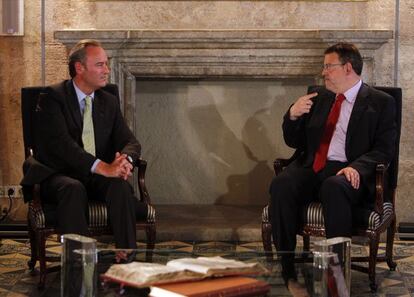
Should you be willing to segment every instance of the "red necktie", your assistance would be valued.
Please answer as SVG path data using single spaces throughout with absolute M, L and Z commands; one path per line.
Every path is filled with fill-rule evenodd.
M 314 172 L 318 172 L 325 167 L 329 146 L 338 120 L 341 108 L 341 105 L 345 98 L 344 94 L 338 94 L 336 98 L 335 102 L 330 112 L 328 117 L 323 135 L 318 149 L 315 155 L 313 166 Z

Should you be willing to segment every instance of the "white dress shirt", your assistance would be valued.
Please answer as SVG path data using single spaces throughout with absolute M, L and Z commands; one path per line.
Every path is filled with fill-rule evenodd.
M 357 95 L 362 84 L 360 79 L 356 84 L 345 92 L 344 95 L 346 99 L 342 103 L 340 113 L 330 144 L 327 156 L 327 160 L 332 160 L 343 162 L 347 162 L 345 150 L 346 137 L 348 125 L 351 114 Z

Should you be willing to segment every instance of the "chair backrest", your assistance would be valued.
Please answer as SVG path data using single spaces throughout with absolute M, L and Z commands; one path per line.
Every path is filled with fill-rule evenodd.
M 26 159 L 31 153 L 29 152 L 36 149 L 35 146 L 34 136 L 35 134 L 35 113 L 40 93 L 45 91 L 45 87 L 26 87 L 21 89 L 21 107 L 22 119 L 23 131 L 24 145 L 25 155 Z
M 389 178 L 389 185 L 391 189 L 395 189 L 397 187 L 398 181 L 399 156 L 400 139 L 401 131 L 402 107 L 402 92 L 401 88 L 393 87 L 387 87 L 375 86 L 375 88 L 384 92 L 390 95 L 394 98 L 395 102 L 396 116 L 395 120 L 397 129 L 397 134 L 395 146 L 395 155 L 390 165 L 388 170 Z
M 26 87 L 21 89 L 21 107 L 23 130 L 24 145 L 25 155 L 26 159 L 31 153 L 31 149 L 34 153 L 36 151 L 36 147 L 35 136 L 36 128 L 35 113 L 37 109 L 38 100 L 41 93 L 45 93 L 47 87 L 36 86 L 34 87 Z M 119 92 L 117 84 L 107 84 L 103 89 L 108 92 L 114 95 L 119 99 Z
M 375 86 L 374 88 L 384 92 L 388 94 L 394 98 L 394 100 L 396 111 L 396 116 L 395 120 L 397 129 L 397 134 L 395 146 L 395 153 L 394 157 L 389 166 L 388 171 L 388 185 L 390 189 L 394 189 L 397 187 L 398 179 L 399 152 L 401 129 L 402 105 L 402 92 L 401 88 L 395 87 L 391 87 Z M 315 88 L 321 86 L 308 86 L 308 93 L 312 93 Z

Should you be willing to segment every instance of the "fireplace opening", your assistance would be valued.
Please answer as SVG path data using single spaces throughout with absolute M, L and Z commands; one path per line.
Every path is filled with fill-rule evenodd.
M 277 157 L 288 157 L 293 151 L 284 144 L 281 128 L 282 118 L 289 106 L 300 96 L 306 93 L 307 86 L 313 83 L 313 79 L 274 79 L 224 80 L 142 79 L 136 78 L 135 132 L 143 148 L 142 156 L 148 160 L 147 176 L 146 181 L 154 204 L 255 205 L 265 205 L 268 201 L 268 187 L 274 174 L 272 162 Z

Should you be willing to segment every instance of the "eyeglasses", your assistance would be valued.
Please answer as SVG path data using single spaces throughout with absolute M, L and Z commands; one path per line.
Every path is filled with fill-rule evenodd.
M 331 68 L 333 68 L 335 66 L 342 66 L 346 64 L 341 63 L 337 63 L 335 64 L 324 64 L 322 68 L 327 71 L 331 70 Z

